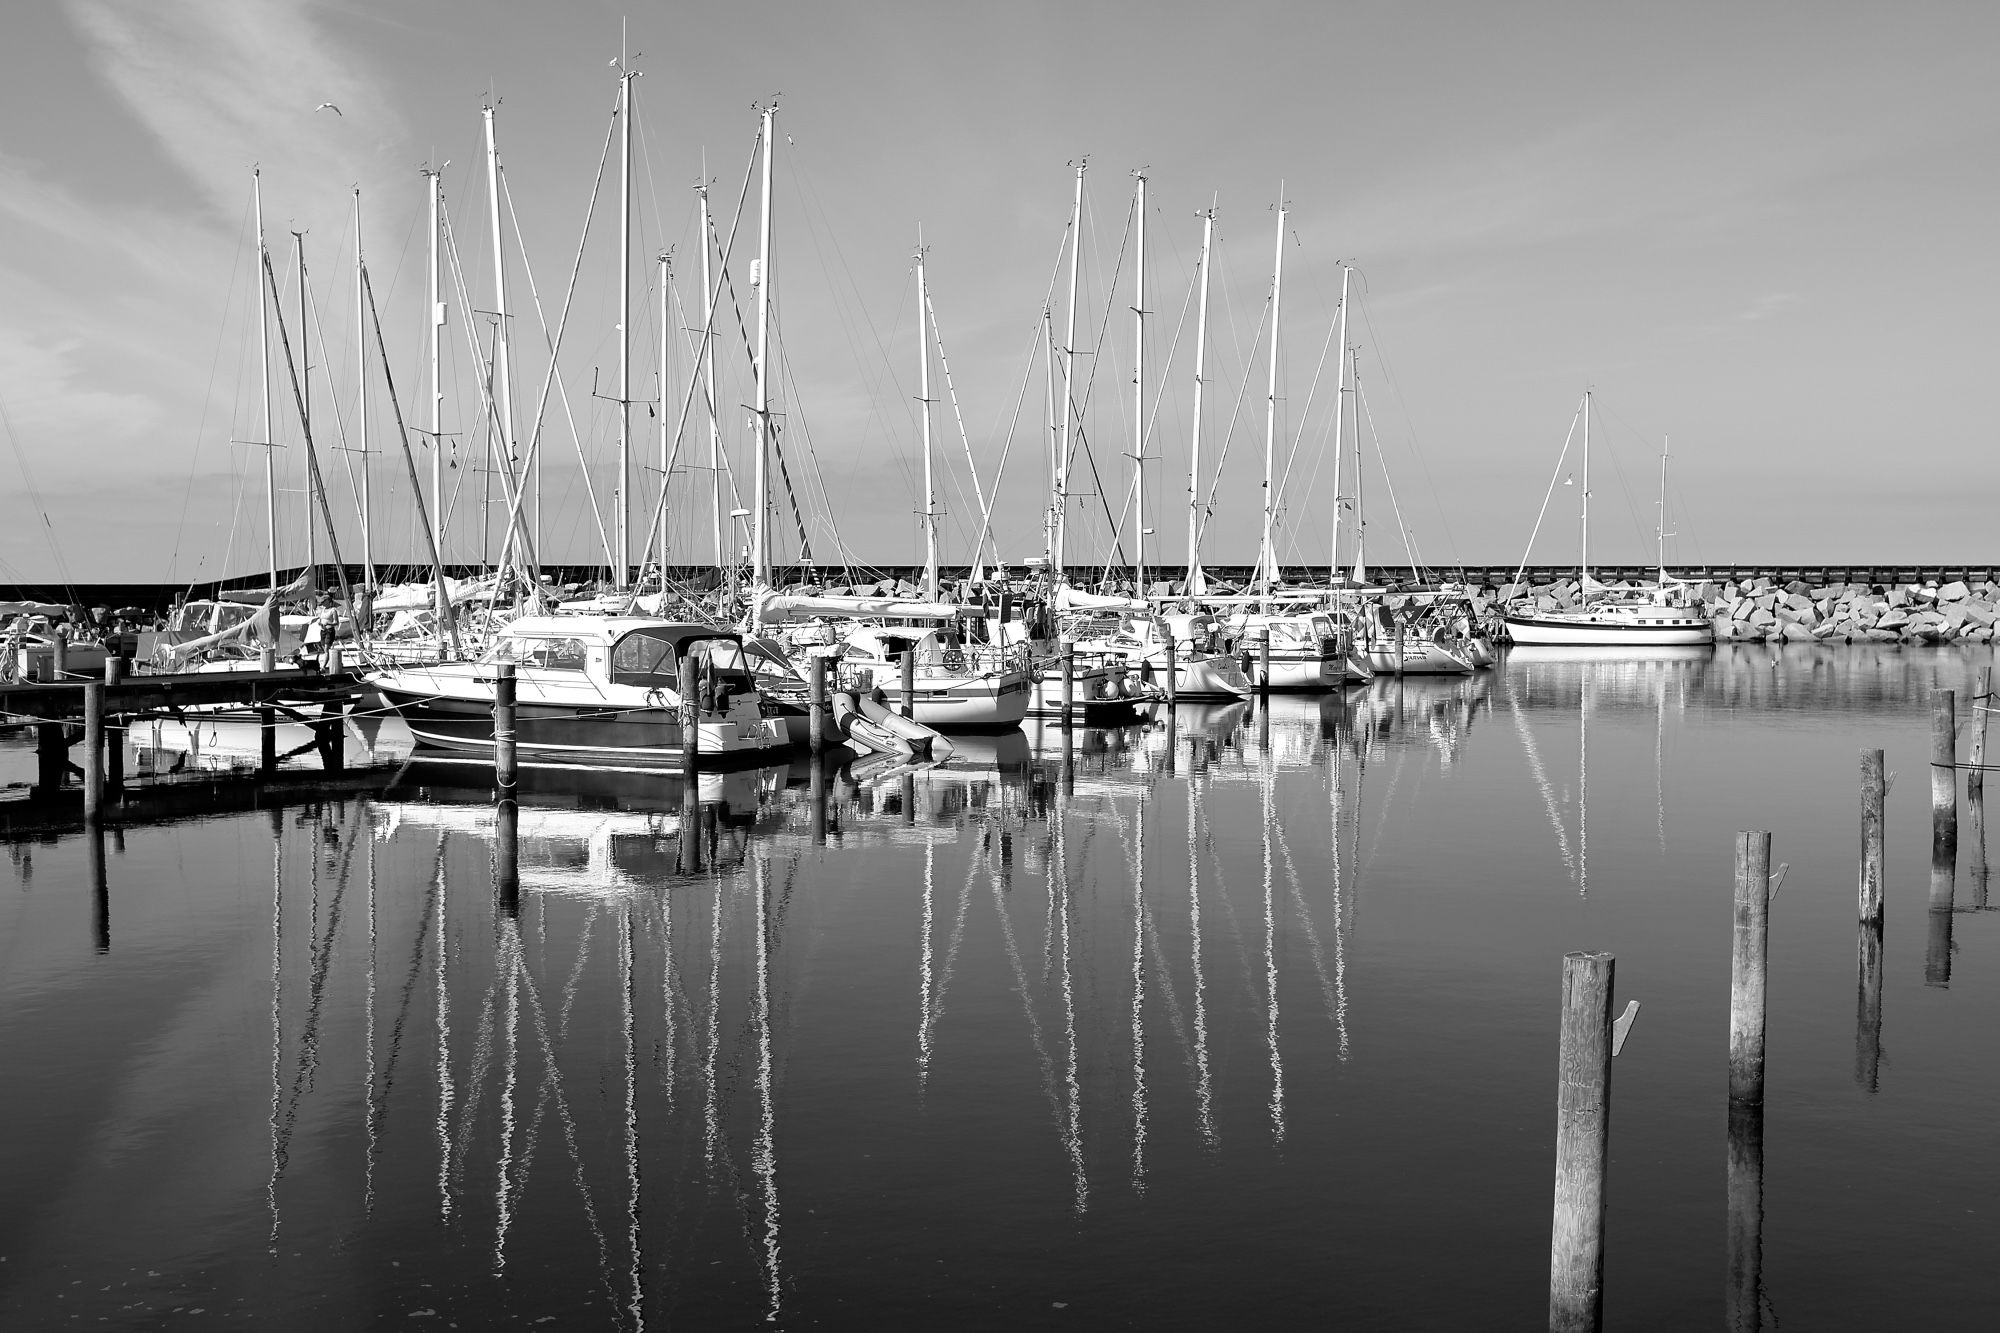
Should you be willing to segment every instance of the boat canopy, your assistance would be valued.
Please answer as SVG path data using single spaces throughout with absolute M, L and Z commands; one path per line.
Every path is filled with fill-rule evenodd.
M 885 597 L 872 597 L 789 594 L 766 589 L 753 600 L 750 620 L 752 624 L 778 624 L 793 620 L 817 617 L 868 617 L 951 620 L 961 615 L 980 616 L 988 613 L 983 607 Z
M 1055 599 L 1057 607 L 1062 610 L 1108 610 L 1145 612 L 1152 610 L 1152 604 L 1146 598 L 1095 594 L 1086 592 L 1064 585 L 1057 589 Z

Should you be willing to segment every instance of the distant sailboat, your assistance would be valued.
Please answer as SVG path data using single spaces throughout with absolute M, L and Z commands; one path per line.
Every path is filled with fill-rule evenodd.
M 1594 585 L 1589 573 L 1588 548 L 1590 481 L 1589 454 L 1591 393 L 1586 389 L 1581 407 L 1583 442 L 1579 603 L 1573 607 L 1511 612 L 1504 617 L 1511 640 L 1518 645 L 1620 647 L 1706 645 L 1713 644 L 1714 626 L 1698 610 L 1668 602 L 1662 549 L 1662 587 L 1643 600 L 1630 596 L 1606 596 L 1602 585 Z

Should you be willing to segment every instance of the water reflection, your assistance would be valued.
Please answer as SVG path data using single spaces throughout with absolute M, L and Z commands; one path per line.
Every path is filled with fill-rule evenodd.
M 1365 1226 L 1340 1212 L 1457 1132 L 1542 1189 L 1542 1144 L 1502 1142 L 1461 1113 L 1467 1087 L 1498 1104 L 1506 1126 L 1545 1120 L 1543 1067 L 1542 974 L 1515 987 L 1509 950 L 1541 956 L 1586 930 L 1696 934 L 1694 895 L 1602 893 L 1613 866 L 1649 865 L 1717 826 L 1686 756 L 1700 721 L 1742 717 L 1783 678 L 1860 717 L 1919 699 L 1940 671 L 1891 662 L 1873 683 L 1825 668 L 1808 653 L 1710 655 L 1586 663 L 1519 658 L 1481 677 L 1385 679 L 1338 696 L 1180 708 L 1119 728 L 968 738 L 944 764 L 800 762 L 699 778 L 523 770 L 516 808 L 493 808 L 490 769 L 416 764 L 379 796 L 285 807 L 171 830 L 223 889 L 210 938 L 251 942 L 249 967 L 214 967 L 248 1037 L 201 1075 L 256 1120 L 253 1179 L 244 1190 L 259 1264 L 390 1247 L 447 1276 L 460 1322 L 510 1313 L 616 1327 L 825 1322 L 842 1297 L 832 1274 L 929 1235 L 957 1235 L 937 1276 L 891 1274 L 926 1298 L 1002 1287 L 1025 1261 L 996 1232 L 1033 1233 L 1121 1282 L 1158 1263 L 1103 1236 L 1196 1235 L 1235 1263 L 1258 1263 L 1223 1228 L 1336 1229 L 1362 1269 L 1408 1240 L 1393 1215 Z M 72 854 L 79 912 L 47 935 L 99 971 L 163 946 L 101 835 L 74 847 L 10 843 L 10 878 L 25 903 Z M 1859 1098 L 1895 1066 L 1882 1058 L 1884 991 L 1953 961 L 1910 928 L 1886 982 L 1882 936 L 1858 939 L 1852 1080 L 1844 1021 L 1833 1054 L 1836 1083 Z M 1731 1138 L 1731 1313 L 1761 1296 L 1761 1138 Z M 1717 1231 L 1712 1182 L 1696 1170 L 1685 1225 L 1712 1266 Z M 1457 1171 L 1419 1182 L 1421 1213 L 1467 1186 Z M 1834 994 L 1799 999 L 1846 1012 L 1844 952 Z M 1644 1056 L 1677 1067 L 1683 1054 L 1649 1035 Z M 109 1115 L 87 1088 L 73 1093 L 80 1117 Z M 201 1243 L 225 1251 L 238 1240 L 216 1222 Z M 1711 1122 L 1686 1157 L 1714 1161 Z M 1675 1188 L 1634 1175 L 1635 1200 Z M 1652 1151 L 1679 1162 L 1670 1124 Z

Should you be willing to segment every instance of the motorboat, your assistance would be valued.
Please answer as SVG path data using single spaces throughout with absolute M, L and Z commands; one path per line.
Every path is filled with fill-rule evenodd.
M 757 688 L 739 635 L 729 629 L 637 617 L 572 615 L 521 617 L 499 629 L 485 654 L 478 661 L 400 665 L 365 673 L 365 678 L 406 721 L 419 747 L 490 757 L 493 752 L 494 666 L 511 663 L 515 670 L 517 753 L 522 763 L 667 767 L 683 763 L 679 684 L 681 662 L 693 659 L 701 683 L 698 704 L 698 755 L 703 762 L 742 762 L 805 744 L 808 724 L 804 711 L 766 699 Z

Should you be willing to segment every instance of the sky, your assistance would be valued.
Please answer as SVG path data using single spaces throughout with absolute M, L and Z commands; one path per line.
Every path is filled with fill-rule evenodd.
M 1666 547 L 1674 563 L 1990 561 L 1996 278 L 1999 10 L 1968 4 L 1009 3 L 592 4 L 73 0 L 8 8 L 0 61 L 0 582 L 177 581 L 254 576 L 268 565 L 251 171 L 257 171 L 285 331 L 306 363 L 314 442 L 345 559 L 362 557 L 357 491 L 365 459 L 373 558 L 394 565 L 422 557 L 405 462 L 379 361 L 357 405 L 354 192 L 398 403 L 410 427 L 428 426 L 423 166 L 441 167 L 458 266 L 445 277 L 446 556 L 473 560 L 503 522 L 481 385 L 497 308 L 480 112 L 495 107 L 516 452 L 540 438 L 538 547 L 545 561 L 603 562 L 618 439 L 618 153 L 609 155 L 622 42 L 634 80 L 631 321 L 635 547 L 656 508 L 663 419 L 675 436 L 664 543 L 676 562 L 712 556 L 709 411 L 688 383 L 703 325 L 698 181 L 726 239 L 752 163 L 760 107 L 775 98 L 772 395 L 785 461 L 772 504 L 780 556 L 797 554 L 800 521 L 821 562 L 920 560 L 923 492 L 915 254 L 921 238 L 940 354 L 928 355 L 941 558 L 969 561 L 990 501 L 989 552 L 1013 564 L 1040 551 L 1049 486 L 1048 362 L 1076 402 L 1068 555 L 1076 566 L 1128 560 L 1141 525 L 1149 561 L 1186 559 L 1201 209 L 1216 210 L 1199 476 L 1206 562 L 1255 559 L 1269 440 L 1280 559 L 1324 564 L 1332 537 L 1334 400 L 1341 399 L 1343 492 L 1352 498 L 1357 439 L 1369 559 L 1440 565 L 1579 559 L 1580 399 L 1592 393 L 1590 559 L 1640 564 L 1657 552 L 1662 447 L 1670 441 Z M 749 190 L 714 333 L 727 510 L 750 505 L 749 362 L 758 206 Z M 305 436 L 273 330 L 280 563 L 306 558 Z M 1086 161 L 1075 353 L 1067 358 L 1069 220 L 1077 161 Z M 1281 200 L 1286 205 L 1275 396 L 1268 322 Z M 659 384 L 659 252 L 672 256 L 666 389 Z M 1343 263 L 1351 264 L 1346 395 L 1333 348 Z M 1134 174 L 1147 182 L 1145 294 L 1135 289 Z M 300 345 L 296 244 L 303 244 L 312 303 Z M 1143 352 L 1144 444 L 1135 428 L 1134 348 Z M 412 457 L 429 491 L 431 437 L 411 434 Z M 1141 519 L 1133 509 L 1133 454 L 1146 457 Z M 554 378 L 547 353 L 575 275 Z

